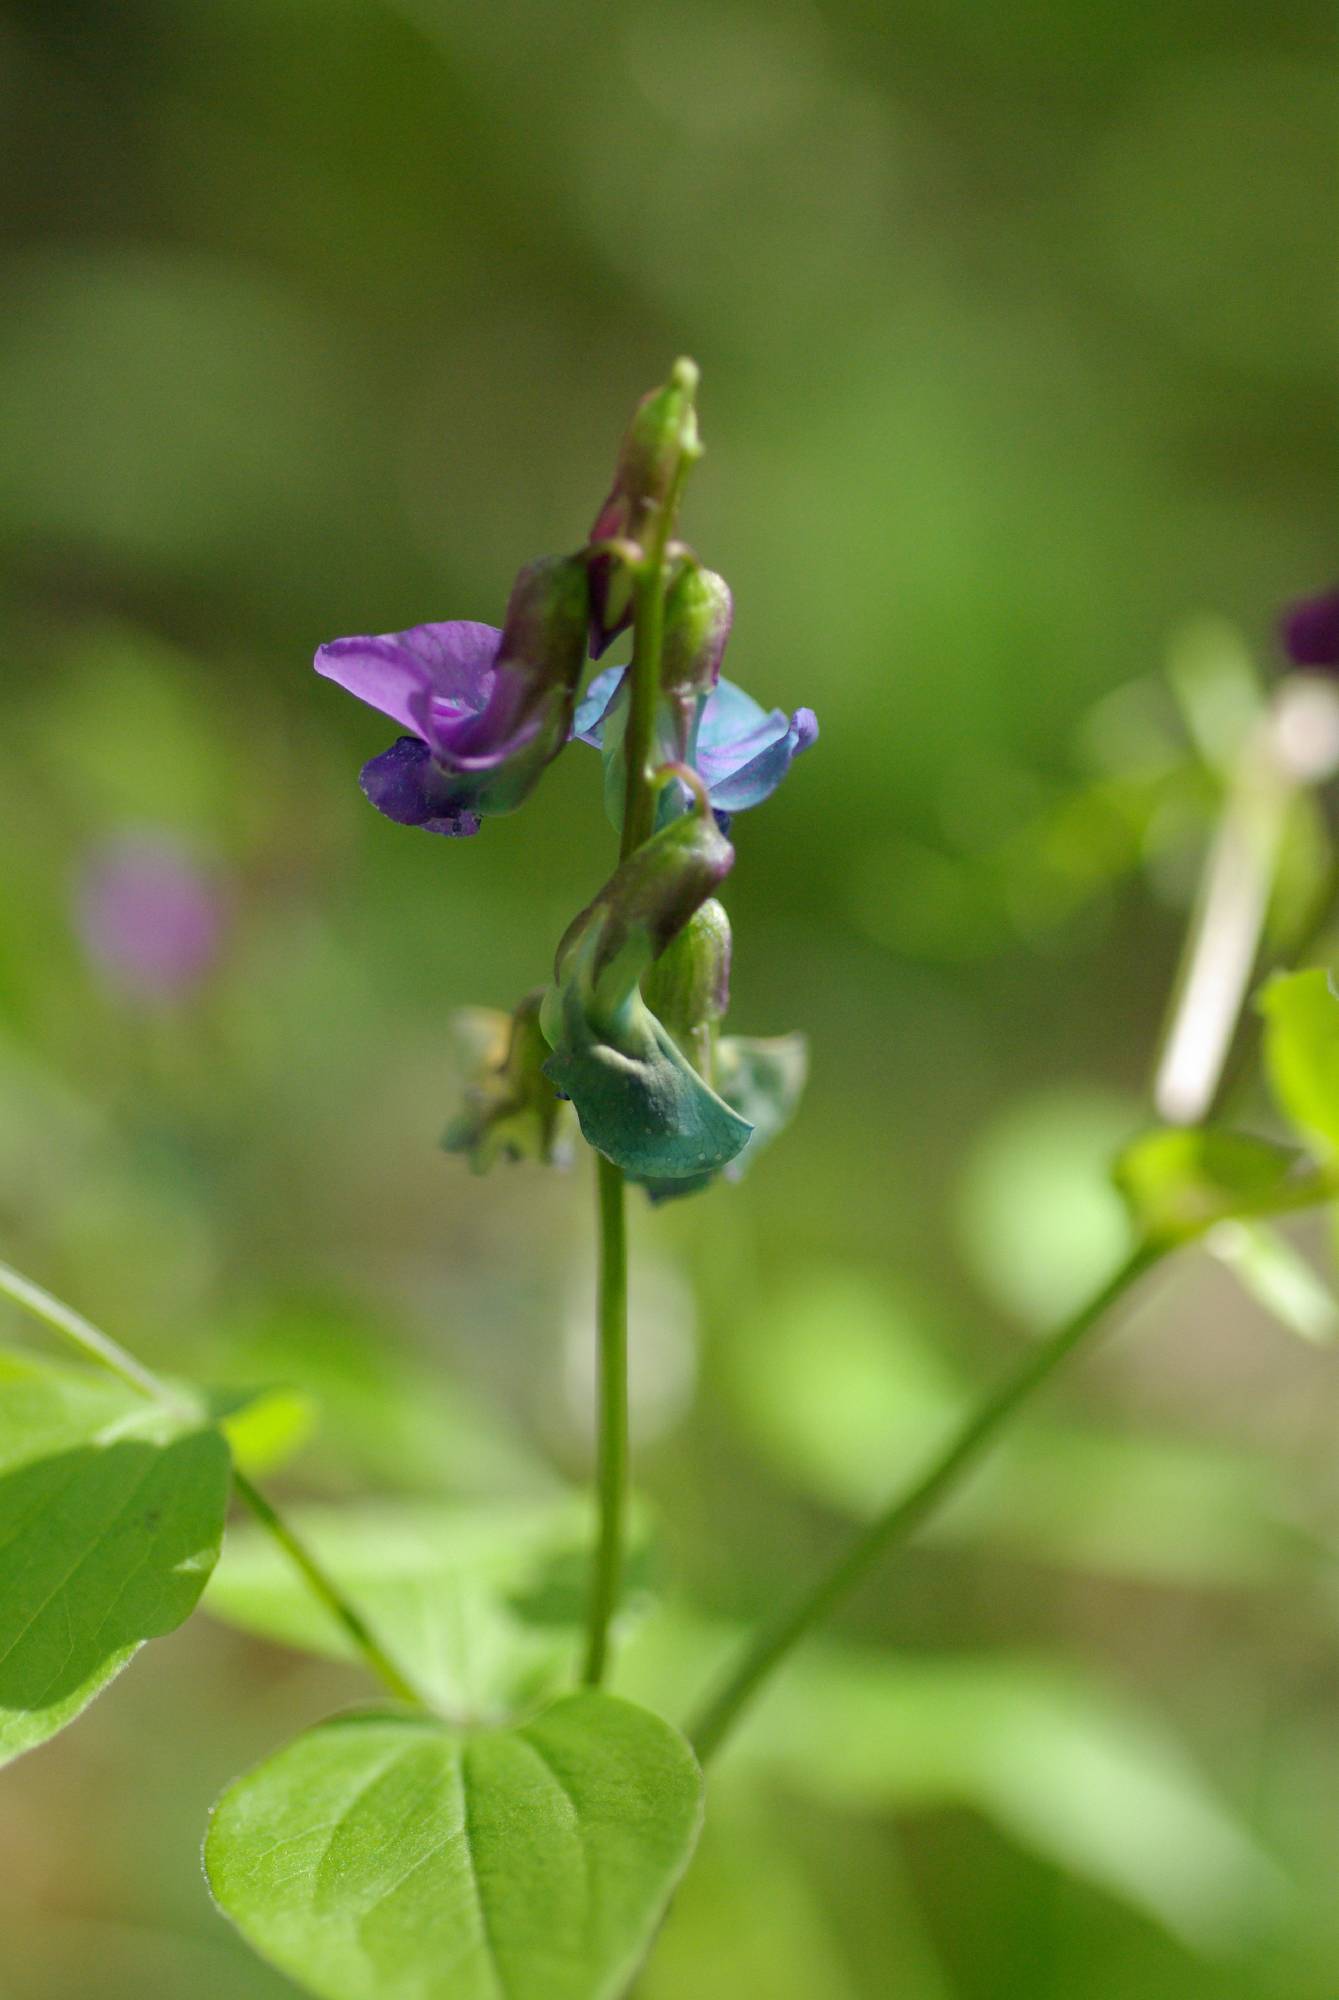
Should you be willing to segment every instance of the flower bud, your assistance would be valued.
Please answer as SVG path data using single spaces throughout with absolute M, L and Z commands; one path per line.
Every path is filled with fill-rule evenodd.
M 638 983 L 650 964 L 669 948 L 733 865 L 733 850 L 706 808 L 671 821 L 625 860 L 598 896 L 569 929 L 558 950 L 554 983 L 544 998 L 540 1023 L 553 1051 L 544 1072 L 572 1100 L 586 1141 L 638 1179 L 675 1180 L 713 1172 L 741 1151 L 753 1128 L 714 1092 L 643 998 Z
M 721 663 L 733 621 L 733 599 L 723 577 L 699 565 L 693 556 L 685 556 L 672 580 L 666 598 L 662 658 L 662 686 L 668 694 L 708 694 L 718 683 Z
M 654 514 L 673 505 L 682 476 L 701 455 L 694 401 L 700 374 L 694 362 L 682 358 L 675 362 L 668 382 L 642 399 L 621 445 L 612 489 L 592 526 L 591 544 L 618 542 L 640 547 Z M 632 579 L 627 550 L 604 549 L 592 554 L 589 561 L 591 602 L 590 653 L 597 659 L 616 635 L 632 621 Z
M 475 1173 L 484 1173 L 500 1159 L 511 1161 L 532 1158 L 544 1164 L 565 1164 L 571 1150 L 563 1137 L 569 1110 L 542 1071 L 550 1051 L 538 1025 L 542 990 L 524 997 L 510 1017 L 486 1008 L 462 1010 L 452 1019 L 455 1036 L 468 1072 L 462 1108 L 443 1134 L 442 1145 L 446 1151 L 468 1154 Z
M 644 982 L 644 998 L 701 1076 L 714 1084 L 713 1059 L 716 1028 L 728 1011 L 732 939 L 728 916 L 722 904 L 713 897 L 704 902 L 654 962 Z

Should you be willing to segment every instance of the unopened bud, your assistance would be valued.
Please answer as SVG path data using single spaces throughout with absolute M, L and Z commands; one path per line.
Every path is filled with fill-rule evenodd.
M 728 586 L 720 575 L 699 565 L 694 557 L 686 556 L 673 578 L 666 599 L 662 659 L 662 685 L 668 693 L 708 694 L 716 685 L 733 618 L 733 600 Z
M 700 375 L 695 363 L 683 357 L 675 363 L 668 382 L 641 399 L 621 446 L 612 488 L 596 519 L 589 538 L 592 545 L 620 542 L 639 548 L 656 513 L 673 505 L 682 476 L 701 455 L 694 402 Z M 627 551 L 597 547 L 590 559 L 591 618 L 590 651 L 597 658 L 632 618 L 632 580 Z
M 713 897 L 704 902 L 654 962 L 643 984 L 644 998 L 700 1074 L 711 1083 L 716 1029 L 728 1010 L 732 943 L 730 923 L 723 905 Z

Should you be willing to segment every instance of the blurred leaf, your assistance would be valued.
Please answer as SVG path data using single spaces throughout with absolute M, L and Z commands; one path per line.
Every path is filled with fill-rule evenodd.
M 460 1494 L 553 1494 L 559 1485 L 553 1472 L 509 1430 L 506 1421 L 463 1384 L 407 1356 L 373 1315 L 340 1301 L 282 1296 L 266 1301 L 239 1324 L 223 1345 L 215 1371 L 299 1383 L 319 1409 L 319 1457 L 315 1466 L 343 1485 L 355 1475 L 410 1491 Z
M 1328 1157 L 1339 1149 L 1339 1002 L 1325 970 L 1315 969 L 1275 976 L 1264 987 L 1259 1003 L 1265 1018 L 1265 1061 L 1273 1093 L 1289 1120 Z
M 1312 1344 L 1331 1345 L 1339 1335 L 1339 1299 L 1298 1249 L 1276 1229 L 1261 1223 L 1236 1220 L 1216 1225 L 1209 1233 L 1206 1245 L 1217 1258 L 1231 1268 L 1250 1295 L 1287 1328 Z
M 573 1497 L 563 1501 L 472 1509 L 390 1502 L 288 1510 L 288 1518 L 363 1612 L 379 1637 L 424 1693 L 460 1719 L 497 1721 L 554 1693 L 576 1663 L 585 1608 L 585 1584 L 593 1525 L 589 1501 Z M 333 1658 L 356 1658 L 346 1634 L 301 1582 L 280 1550 L 256 1527 L 230 1528 L 224 1554 L 206 1597 L 206 1608 L 219 1617 L 275 1641 Z M 632 1546 L 625 1587 L 625 1614 L 646 1591 L 653 1556 L 646 1522 L 634 1517 Z
M 1109 1160 L 1137 1122 L 1137 1109 L 1122 1098 L 1094 1090 L 1057 1087 L 1009 1103 L 977 1136 L 963 1173 L 958 1196 L 958 1231 L 971 1269 L 987 1296 L 1028 1324 L 1043 1325 L 1068 1314 L 1114 1269 L 1129 1246 L 1129 1223 L 1109 1182 Z
M 283 1387 L 252 1390 L 222 1390 L 209 1393 L 210 1412 L 228 1442 L 234 1461 L 244 1473 L 258 1477 L 283 1465 L 305 1446 L 317 1426 L 317 1411 L 311 1399 L 300 1392 Z
M 14 1354 L 0 1354 L 0 1763 L 34 1747 L 72 1721 L 124 1667 L 145 1640 L 173 1631 L 192 1612 L 218 1554 L 229 1490 L 229 1455 L 219 1432 L 173 1416 L 102 1376 Z
M 1281 1480 L 1270 1461 L 1205 1440 L 1117 1430 L 1043 1416 L 1021 1426 L 926 1529 L 927 1540 L 981 1543 L 1105 1573 L 1203 1585 L 1258 1583 L 1303 1561 L 1315 1542 L 1284 1513 Z M 953 1363 L 944 1336 L 923 1314 L 876 1281 L 848 1272 L 814 1273 L 740 1327 L 728 1355 L 732 1400 L 751 1437 L 781 1473 L 829 1503 L 859 1515 L 872 1514 L 935 1451 L 980 1395 Z
M 1215 1223 L 1280 1195 L 1294 1174 L 1298 1157 L 1294 1152 L 1249 1135 L 1209 1128 L 1171 1128 L 1150 1132 L 1125 1149 L 1115 1165 L 1114 1177 L 1144 1235 L 1158 1243 L 1193 1240 Z
M 636 1989 L 642 2000 L 682 2000 L 700 1989 L 703 1969 L 709 1967 L 717 1992 L 723 1995 L 763 1995 L 772 2000 L 861 2000 L 849 1970 L 850 1950 L 804 1867 L 788 1836 L 791 1828 L 756 1785 L 726 1777 L 721 1783 L 713 1776 L 710 1813 L 689 1875 L 675 1897 L 673 1911 Z M 942 1990 L 898 1980 L 897 2000 L 943 2000 Z
M 607 1694 L 574 1694 L 516 1730 L 464 1735 L 430 1719 L 390 1714 L 349 1715 L 312 1730 L 228 1789 L 214 1811 L 204 1853 L 210 1885 L 220 1905 L 255 1948 L 324 2000 L 617 2000 L 632 1976 L 695 1846 L 701 1815 L 701 1777 L 687 1744 L 659 1718 Z
M 1227 1951 L 1280 1914 L 1286 1889 L 1280 1872 L 1196 1769 L 1173 1733 L 1083 1675 L 1033 1658 L 1006 1655 L 895 1656 L 819 1640 L 794 1657 L 743 1721 L 722 1766 L 779 1781 L 788 1791 L 838 1810 L 859 1813 L 967 1807 L 990 1819 L 1017 1842 L 1150 1916 L 1195 1949 Z M 633 1638 L 620 1663 L 617 1685 L 639 1699 L 671 1702 L 684 1686 L 700 1688 L 740 1641 L 733 1635 L 665 1607 Z

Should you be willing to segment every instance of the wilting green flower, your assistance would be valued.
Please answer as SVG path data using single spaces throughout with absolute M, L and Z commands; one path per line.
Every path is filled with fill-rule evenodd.
M 544 1164 L 566 1164 L 570 1158 L 570 1110 L 543 1071 L 549 1051 L 539 1025 L 542 990 L 525 997 L 510 1016 L 494 1010 L 476 1008 L 460 1010 L 452 1019 L 456 1043 L 467 1077 L 462 1108 L 448 1127 L 441 1142 L 447 1151 L 467 1154 L 475 1172 L 485 1172 L 498 1161 L 532 1159 Z

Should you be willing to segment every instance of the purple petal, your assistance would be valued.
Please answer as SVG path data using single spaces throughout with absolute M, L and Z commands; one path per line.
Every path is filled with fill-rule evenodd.
M 708 786 L 713 806 L 729 813 L 744 810 L 767 798 L 783 780 L 795 755 L 810 747 L 818 736 L 818 722 L 811 708 L 798 709 L 790 719 L 778 708 L 767 713 L 735 684 L 722 680 L 704 706 L 694 761 Z
M 318 648 L 314 662 L 317 672 L 414 733 L 425 734 L 440 713 L 444 721 L 482 708 L 487 700 L 490 676 L 501 636 L 497 628 L 468 620 L 414 627 L 400 633 L 337 639 Z
M 452 802 L 450 779 L 435 764 L 425 744 L 415 736 L 406 736 L 363 766 L 359 781 L 364 794 L 379 811 L 396 822 L 450 837 L 466 837 L 479 833 L 481 823 L 479 815 Z
M 1293 664 L 1302 667 L 1339 667 L 1339 588 L 1296 603 L 1285 613 L 1281 626 L 1284 648 Z

